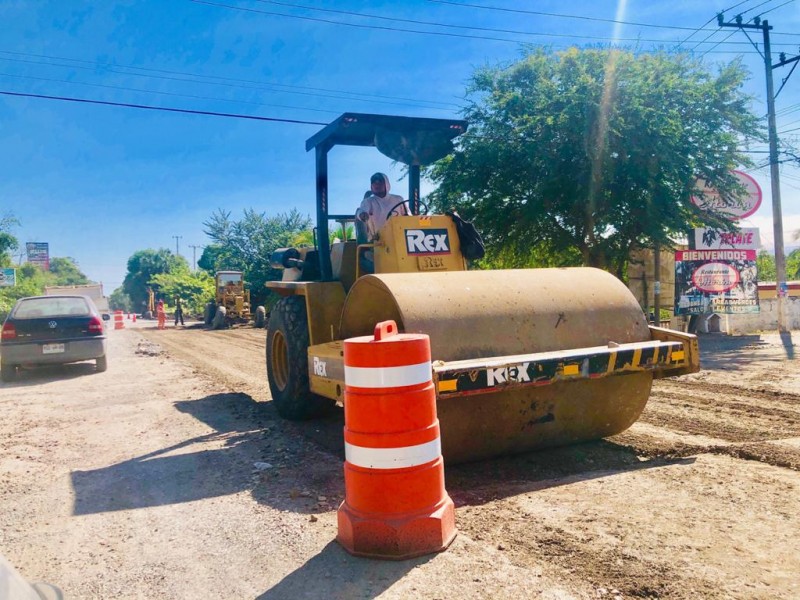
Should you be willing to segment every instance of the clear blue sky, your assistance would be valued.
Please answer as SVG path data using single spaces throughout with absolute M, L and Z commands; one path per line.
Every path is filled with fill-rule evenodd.
M 157 0 L 4 0 L 0 5 L 0 91 L 26 93 L 321 122 L 329 122 L 345 111 L 457 118 L 468 79 L 476 66 L 506 64 L 521 55 L 523 42 L 557 47 L 619 42 L 641 48 L 682 46 L 709 62 L 727 61 L 742 53 L 753 77 L 747 87 L 758 113 L 766 112 L 763 61 L 741 31 L 716 29 L 715 13 L 738 2 L 679 0 L 669 2 L 596 0 L 517 2 L 507 0 L 371 1 Z M 201 224 L 219 207 L 239 218 L 246 207 L 273 214 L 295 208 L 311 216 L 314 210 L 314 160 L 303 144 L 320 126 L 261 122 L 0 95 L 0 214 L 13 213 L 22 224 L 15 232 L 20 241 L 49 241 L 52 256 L 72 256 L 90 278 L 103 283 L 107 294 L 121 284 L 129 255 L 143 248 L 175 248 L 178 235 L 181 254 L 192 262 L 192 245 L 208 244 Z M 335 149 L 331 154 L 331 210 L 350 212 L 367 187 L 370 173 L 388 171 L 396 192 L 406 195 L 407 185 L 390 161 L 372 149 Z M 772 49 L 794 55 L 800 43 L 800 2 L 747 0 L 726 15 L 730 19 L 743 10 L 745 19 L 761 13 L 774 25 Z M 800 228 L 800 168 L 786 163 L 782 168 L 783 213 L 788 246 L 791 232 Z M 777 98 L 779 132 L 800 127 L 800 69 Z M 764 245 L 772 244 L 771 197 L 767 169 L 752 171 L 765 192 L 762 208 L 745 225 L 761 227 Z M 791 69 L 775 69 L 776 88 Z M 519 11 L 536 11 L 583 17 L 570 18 Z M 784 137 L 797 143 L 800 128 Z M 767 161 L 765 154 L 754 154 L 758 165 Z

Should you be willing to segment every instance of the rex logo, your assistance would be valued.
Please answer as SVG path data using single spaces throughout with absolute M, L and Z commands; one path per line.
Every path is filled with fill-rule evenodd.
M 412 255 L 426 255 L 449 254 L 451 253 L 449 238 L 447 229 L 406 229 L 405 233 L 407 252 Z

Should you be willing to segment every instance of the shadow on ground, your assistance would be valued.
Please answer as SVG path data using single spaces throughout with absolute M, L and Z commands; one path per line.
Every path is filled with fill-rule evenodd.
M 284 600 L 288 598 L 323 598 L 333 600 L 352 600 L 376 598 L 415 568 L 433 559 L 435 554 L 402 561 L 381 561 L 354 557 L 345 552 L 337 542 L 330 542 L 322 551 L 270 589 L 258 596 L 256 600 Z
M 209 425 L 214 431 L 99 469 L 73 472 L 71 476 L 75 495 L 74 514 L 82 515 L 173 504 L 227 495 L 249 490 L 257 502 L 282 510 L 308 514 L 319 514 L 335 510 L 344 498 L 342 412 L 317 421 L 294 423 L 279 419 L 271 403 L 254 402 L 247 394 L 213 394 L 200 399 L 175 402 L 175 408 Z M 664 459 L 641 460 L 631 448 L 604 441 L 573 446 L 446 468 L 447 487 L 457 506 L 479 504 L 513 494 L 567 484 L 577 480 L 611 476 L 616 473 L 684 462 Z
M 61 365 L 49 365 L 38 367 L 30 367 L 18 368 L 17 375 L 12 382 L 8 382 L 0 384 L 6 387 L 21 387 L 39 385 L 61 380 L 66 380 L 96 374 L 96 368 L 95 361 L 84 362 Z

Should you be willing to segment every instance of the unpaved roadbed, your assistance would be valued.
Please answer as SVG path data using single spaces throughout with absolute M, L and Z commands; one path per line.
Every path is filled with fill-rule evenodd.
M 0 551 L 28 578 L 55 582 L 73 598 L 773 598 L 800 598 L 800 410 L 800 367 L 791 338 L 775 336 L 703 337 L 700 343 L 706 370 L 685 378 L 656 382 L 647 408 L 634 428 L 610 440 L 446 469 L 448 490 L 456 503 L 459 536 L 447 552 L 410 561 L 388 562 L 352 558 L 335 543 L 337 505 L 343 500 L 341 413 L 321 422 L 289 423 L 278 418 L 269 402 L 264 363 L 264 330 L 245 328 L 211 332 L 196 328 L 155 330 L 148 321 L 111 333 L 109 371 L 95 375 L 88 364 L 24 373 L 18 383 L 0 386 Z

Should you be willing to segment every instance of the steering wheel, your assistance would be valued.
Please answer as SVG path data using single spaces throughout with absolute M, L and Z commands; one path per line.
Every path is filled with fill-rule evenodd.
M 387 212 L 386 219 L 388 220 L 391 216 L 395 216 L 395 215 L 399 216 L 399 214 L 394 211 L 399 207 L 406 204 L 406 201 L 401 201 L 395 205 Z M 418 201 L 418 204 L 421 208 L 420 214 L 427 215 L 429 211 L 428 205 L 421 201 Z

